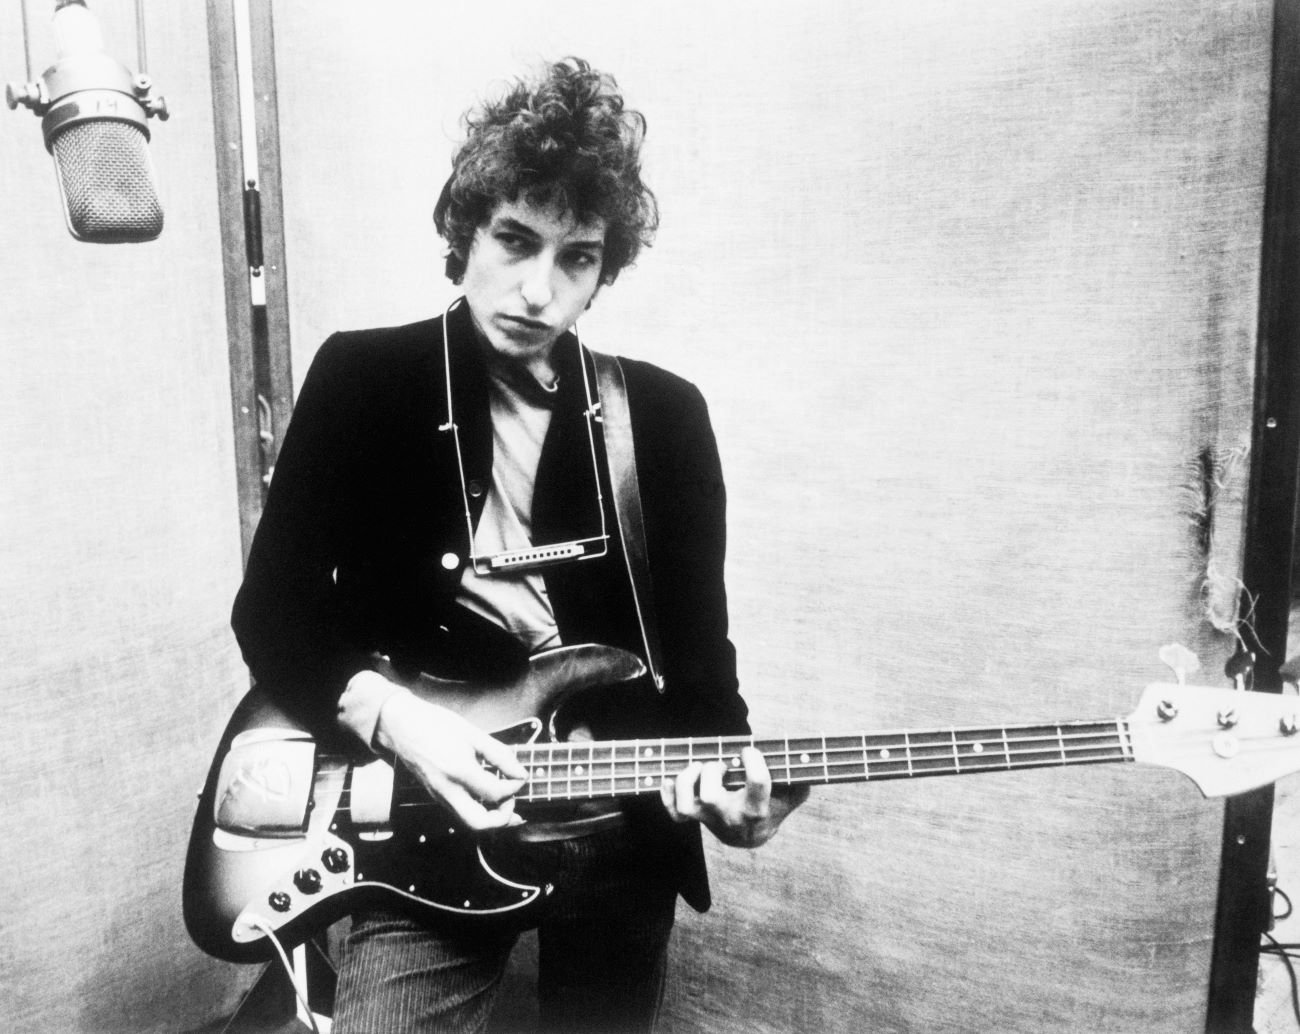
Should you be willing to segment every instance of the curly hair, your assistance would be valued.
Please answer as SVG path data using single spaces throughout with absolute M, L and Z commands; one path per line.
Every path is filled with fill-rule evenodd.
M 449 243 L 445 272 L 454 283 L 461 283 L 473 237 L 499 203 L 521 199 L 538 206 L 555 206 L 582 224 L 601 216 L 607 225 L 600 283 L 609 285 L 651 242 L 659 220 L 655 196 L 641 180 L 640 151 L 647 123 L 639 112 L 626 108 L 615 79 L 572 57 L 549 65 L 537 81 L 517 80 L 502 99 L 487 102 L 465 115 L 466 139 L 453 156 L 453 172 L 435 206 L 434 219 L 438 233 Z

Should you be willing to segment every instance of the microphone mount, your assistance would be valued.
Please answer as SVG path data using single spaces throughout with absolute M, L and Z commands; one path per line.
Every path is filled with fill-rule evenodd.
M 52 150 L 52 142 L 59 132 L 74 124 L 92 119 L 108 119 L 125 122 L 139 128 L 147 140 L 150 136 L 147 120 L 153 117 L 165 122 L 170 115 L 165 98 L 155 94 L 151 77 L 143 71 L 135 75 L 101 49 L 97 42 L 87 45 L 83 38 L 80 46 L 63 55 L 35 81 L 6 83 L 5 101 L 11 111 L 23 105 L 41 118 L 46 150 Z M 64 0 L 55 13 L 66 7 L 85 7 L 79 0 Z

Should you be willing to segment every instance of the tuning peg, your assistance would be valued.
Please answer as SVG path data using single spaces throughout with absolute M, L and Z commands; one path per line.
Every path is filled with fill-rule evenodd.
M 1253 673 L 1255 664 L 1255 653 L 1242 649 L 1232 656 L 1225 665 L 1225 675 L 1234 681 L 1237 690 L 1244 690 Z
M 1283 716 L 1279 720 L 1279 728 L 1283 736 L 1289 737 L 1295 735 L 1300 729 L 1300 724 L 1295 713 L 1291 713 Z
M 1172 669 L 1179 685 L 1185 684 L 1187 675 L 1200 671 L 1200 662 L 1195 653 L 1179 643 L 1172 643 L 1160 648 L 1158 655 L 1161 661 Z

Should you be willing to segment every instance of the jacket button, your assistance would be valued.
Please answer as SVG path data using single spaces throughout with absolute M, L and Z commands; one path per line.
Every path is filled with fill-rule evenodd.
M 450 571 L 456 569 L 460 563 L 460 558 L 455 552 L 446 552 L 441 558 L 441 564 L 443 568 Z
M 481 480 L 477 479 L 473 479 L 468 482 L 467 489 L 470 496 L 474 498 L 480 498 L 484 493 L 484 486 Z

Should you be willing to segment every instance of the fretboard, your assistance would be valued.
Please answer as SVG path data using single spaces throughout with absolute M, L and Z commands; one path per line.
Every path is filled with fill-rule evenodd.
M 653 792 L 692 763 L 722 761 L 728 768 L 723 783 L 731 788 L 744 783 L 741 749 L 752 745 L 763 754 L 776 784 L 833 784 L 1134 760 L 1125 719 L 1058 724 L 870 733 L 846 736 L 761 739 L 741 737 L 606 741 L 526 745 L 516 749 L 516 755 L 529 772 L 529 783 L 517 797 L 523 802 L 621 797 Z

